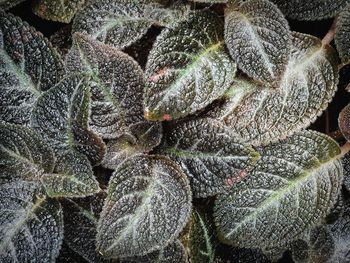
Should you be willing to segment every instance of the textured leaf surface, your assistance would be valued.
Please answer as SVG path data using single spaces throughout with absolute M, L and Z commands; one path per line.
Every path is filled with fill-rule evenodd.
M 82 75 L 69 75 L 51 89 L 43 94 L 38 100 L 35 106 L 31 120 L 31 126 L 46 140 L 47 140 L 57 155 L 63 154 L 67 151 L 73 151 L 77 150 L 85 155 L 91 160 L 93 164 L 99 163 L 102 159 L 104 154 L 105 148 L 104 141 L 89 129 L 88 124 L 89 113 L 90 95 L 89 77 Z
M 228 6 L 225 12 L 225 41 L 231 55 L 238 65 L 238 67 L 254 79 L 266 82 L 272 82 L 279 78 L 286 66 L 288 59 L 291 46 L 291 34 L 288 23 L 279 9 L 268 0 L 249 0 L 244 2 L 234 1 Z
M 285 15 L 293 19 L 304 20 L 319 20 L 332 17 L 341 11 L 350 1 L 348 0 L 305 0 L 301 1 L 297 0 L 292 0 L 288 1 L 282 0 L 270 0 L 273 2 L 278 5 L 278 6 L 282 11 Z
M 57 201 L 53 200 L 47 200 L 41 193 L 37 184 L 23 181 L 11 182 L 0 185 L 0 262 L 36 262 L 40 263 L 53 262 L 58 255 L 63 235 L 63 220 L 61 207 Z
M 158 37 L 149 55 L 146 67 L 146 72 L 147 84 L 145 94 L 145 118 L 152 120 L 166 120 L 179 118 L 195 112 L 203 108 L 224 94 L 225 90 L 229 88 L 235 76 L 236 70 L 236 65 L 225 51 L 223 37 L 223 26 L 221 21 L 214 13 L 206 12 L 192 12 L 188 20 L 184 22 L 177 23 L 174 28 L 164 30 Z
M 344 170 L 344 180 L 343 182 L 346 189 L 350 194 L 350 154 L 348 153 L 342 158 L 342 162 Z
M 288 139 L 260 149 L 262 158 L 258 162 L 254 169 L 249 173 L 242 182 L 234 185 L 230 193 L 222 194 L 216 201 L 214 214 L 217 227 L 221 237 L 226 242 L 244 247 L 254 247 L 267 248 L 273 246 L 282 247 L 291 241 L 298 238 L 308 229 L 319 223 L 328 214 L 335 203 L 340 190 L 342 179 L 342 169 L 341 162 L 336 157 L 340 152 L 339 145 L 328 136 L 312 131 L 303 131 L 292 136 Z
M 63 73 L 63 64 L 58 54 L 41 34 L 24 22 L 10 14 L 6 14 L 0 10 L 0 99 L 1 103 L 0 108 L 0 122 L 6 122 L 25 125 L 29 123 L 32 107 L 41 92 L 47 90 L 59 81 Z
M 109 183 L 108 194 L 98 225 L 97 243 L 97 247 L 101 254 L 110 257 L 120 257 L 141 256 L 163 248 L 175 240 L 189 218 L 191 211 L 191 194 L 189 184 L 186 177 L 177 165 L 167 158 L 159 156 L 155 156 L 139 155 L 128 159 L 123 162 L 114 173 Z
M 165 8 L 161 5 L 156 3 L 146 3 L 142 1 L 133 1 L 104 0 L 100 1 L 94 1 L 87 5 L 82 11 L 78 12 L 73 24 L 73 32 L 87 33 L 95 39 L 118 48 L 123 48 L 128 46 L 140 39 L 145 34 L 152 24 L 156 24 L 164 26 L 169 25 L 174 22 L 186 18 L 188 13 L 188 7 L 184 6 L 175 8 Z
M 142 102 L 143 98 L 144 80 L 143 72 L 139 65 L 128 55 L 116 49 L 95 41 L 88 37 L 81 34 L 75 34 L 73 48 L 67 56 L 66 63 L 68 70 L 75 72 L 88 72 L 93 75 L 92 100 L 90 122 L 90 127 L 104 138 L 113 139 L 129 131 L 129 126 L 140 122 L 144 122 L 143 115 L 143 106 Z
M 42 18 L 49 20 L 61 22 L 66 23 L 70 23 L 75 14 L 84 4 L 85 0 L 40 0 L 34 2 L 33 9 L 34 13 Z
M 259 156 L 257 152 L 252 148 L 241 143 L 239 139 L 227 128 L 219 122 L 208 119 L 202 119 L 179 124 L 172 128 L 165 137 L 165 144 L 162 148 L 161 152 L 167 155 L 179 164 L 189 179 L 195 197 L 205 197 L 217 194 L 223 192 L 228 189 L 235 183 L 239 182 L 256 162 Z
M 340 113 L 338 118 L 338 122 L 339 128 L 341 132 L 346 140 L 350 140 L 350 104 L 347 105 L 347 106 L 343 108 L 343 109 Z
M 272 89 L 266 86 L 261 86 L 249 80 L 236 80 L 236 82 L 226 94 L 226 102 L 220 107 L 212 115 L 222 120 L 246 141 L 256 145 L 267 144 L 280 138 L 284 138 L 307 126 L 317 118 L 328 105 L 335 93 L 338 81 L 338 72 L 336 58 L 334 50 L 329 46 L 323 47 L 320 40 L 312 36 L 298 33 L 294 33 L 292 52 L 285 72 L 277 89 Z
M 26 0 L 0 0 L 0 10 L 7 10 L 24 1 Z
M 350 46 L 349 42 L 350 34 L 350 6 L 349 6 L 343 10 L 342 11 L 339 15 L 338 19 L 337 20 L 336 28 L 335 41 L 338 52 L 342 61 L 342 62 L 347 63 L 350 61 Z

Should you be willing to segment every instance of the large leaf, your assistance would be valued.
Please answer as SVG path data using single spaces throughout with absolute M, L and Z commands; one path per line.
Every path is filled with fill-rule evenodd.
M 270 0 L 273 2 L 278 5 L 278 6 L 282 11 L 285 15 L 293 19 L 304 20 L 319 20 L 332 17 L 341 11 L 350 1 L 348 0 L 302 0 L 304 1 L 296 0 Z
M 0 0 L 0 10 L 7 10 L 24 1 L 26 0 Z
M 288 64 L 284 74 L 277 89 L 272 89 L 267 86 L 262 86 L 250 80 L 238 79 L 236 82 L 226 94 L 226 102 L 211 115 L 223 121 L 245 140 L 255 145 L 266 144 L 292 134 L 306 127 L 318 117 L 327 106 L 334 95 L 337 87 L 338 79 L 338 73 L 336 57 L 334 50 L 328 45 L 323 46 L 320 40 L 315 37 L 298 33 L 293 33 L 293 46 Z
M 341 60 L 345 63 L 346 63 L 350 62 L 350 45 L 348 40 L 350 36 L 350 4 L 347 8 L 343 9 L 339 16 L 337 20 L 336 27 L 335 41 Z
M 150 120 L 167 120 L 179 118 L 195 112 L 205 107 L 218 98 L 222 96 L 232 83 L 236 72 L 236 65 L 226 52 L 224 46 L 223 27 L 222 22 L 213 12 L 192 12 L 188 20 L 184 22 L 177 23 L 173 29 L 166 29 L 159 35 L 149 55 L 146 67 L 146 72 L 147 84 L 145 94 L 145 117 Z
M 0 262 L 36 262 L 41 263 L 54 262 L 59 252 L 63 236 L 63 220 L 61 207 L 57 201 L 53 200 L 49 200 L 41 193 L 40 189 L 36 183 L 20 181 L 10 183 L 0 184 Z
M 243 247 L 253 247 L 268 248 L 272 246 L 277 247 L 283 247 L 293 240 L 302 236 L 306 230 L 321 222 L 330 211 L 337 199 L 341 186 L 343 174 L 341 163 L 337 156 L 340 152 L 339 145 L 328 136 L 312 131 L 304 131 L 294 135 L 287 139 L 260 149 L 261 157 L 254 169 L 239 183 L 233 186 L 231 192 L 220 195 L 216 201 L 214 214 L 217 227 L 221 237 L 226 242 Z
M 202 119 L 178 124 L 172 127 L 165 137 L 165 145 L 161 148 L 161 152 L 167 155 L 179 164 L 189 179 L 195 197 L 205 197 L 221 193 L 228 189 L 235 183 L 239 182 L 256 162 L 260 155 L 252 148 L 240 142 L 240 139 L 235 136 L 227 127 L 216 121 L 208 119 Z
M 32 114 L 31 125 L 50 145 L 58 156 L 64 154 L 68 151 L 78 151 L 84 154 L 91 160 L 93 164 L 99 163 L 102 159 L 104 154 L 105 148 L 104 142 L 94 133 L 88 127 L 90 97 L 89 77 L 82 75 L 69 75 L 55 86 L 45 93 L 38 99 Z
M 29 123 L 30 116 L 33 105 L 40 94 L 51 87 L 59 81 L 63 73 L 63 64 L 57 52 L 53 49 L 51 45 L 41 34 L 24 22 L 10 14 L 6 14 L 0 10 L 0 99 L 1 103 L 0 108 L 0 122 L 7 122 L 25 125 Z
M 49 20 L 61 22 L 66 23 L 70 23 L 75 14 L 84 4 L 85 0 L 40 0 L 34 2 L 33 8 L 33 12 L 42 18 Z
M 268 0 L 249 0 L 244 2 L 236 1 L 230 3 L 225 12 L 225 41 L 231 55 L 241 69 L 254 79 L 269 83 L 278 80 L 286 67 L 291 46 L 291 34 L 288 23 L 279 9 Z
M 120 257 L 141 256 L 163 248 L 175 240 L 186 223 L 189 218 L 191 211 L 191 194 L 189 184 L 186 177 L 177 165 L 167 158 L 159 156 L 155 156 L 140 155 L 128 159 L 120 164 L 110 180 L 108 191 L 108 195 L 98 224 L 97 245 L 98 251 L 103 255 L 109 257 Z
M 86 33 L 95 39 L 118 48 L 123 48 L 129 46 L 141 38 L 145 34 L 151 25 L 155 24 L 164 26 L 169 25 L 175 21 L 185 19 L 188 13 L 188 7 L 183 5 L 173 8 L 167 8 L 157 3 L 145 3 L 148 1 L 139 1 L 127 0 L 123 1 L 115 0 L 101 0 L 99 1 L 93 1 L 86 6 L 82 11 L 78 12 L 73 24 L 73 32 L 79 32 Z

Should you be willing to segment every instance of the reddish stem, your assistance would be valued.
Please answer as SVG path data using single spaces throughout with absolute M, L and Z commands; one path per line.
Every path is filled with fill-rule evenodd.
M 322 45 L 327 45 L 331 43 L 334 38 L 336 30 L 337 18 L 338 17 L 335 17 L 331 26 L 329 30 L 322 40 Z

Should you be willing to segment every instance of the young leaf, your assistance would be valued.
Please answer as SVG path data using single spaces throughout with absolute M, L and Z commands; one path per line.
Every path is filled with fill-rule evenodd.
M 350 36 L 350 4 L 348 7 L 344 9 L 341 11 L 337 20 L 335 38 L 335 43 L 340 57 L 342 61 L 342 62 L 346 63 L 350 62 L 350 45 L 348 40 Z
M 139 155 L 125 160 L 122 164 L 120 164 L 110 180 L 108 191 L 108 195 L 98 224 L 97 244 L 97 248 L 100 253 L 107 257 L 121 257 L 142 256 L 163 248 L 175 240 L 188 220 L 191 212 L 191 191 L 186 177 L 178 166 L 166 157 L 156 156 Z
M 262 86 L 249 80 L 238 80 L 226 94 L 226 102 L 220 107 L 213 112 L 210 116 L 218 118 L 223 121 L 246 141 L 256 145 L 267 144 L 290 135 L 306 127 L 317 118 L 328 105 L 335 93 L 338 81 L 338 71 L 335 51 L 329 45 L 323 46 L 320 40 L 312 36 L 298 33 L 293 33 L 293 45 L 290 58 L 285 72 L 277 89 L 272 89 L 267 86 Z
M 243 247 L 269 248 L 272 244 L 277 247 L 283 247 L 293 240 L 302 236 L 306 230 L 314 226 L 323 220 L 335 203 L 340 190 L 343 176 L 341 162 L 337 159 L 340 149 L 336 142 L 326 135 L 312 131 L 304 131 L 294 135 L 287 139 L 260 149 L 261 157 L 254 169 L 246 176 L 244 180 L 234 186 L 230 192 L 220 195 L 216 201 L 214 216 L 220 236 L 225 242 Z
M 128 0 L 124 1 L 112 0 L 101 0 L 99 1 L 93 1 L 86 6 L 82 11 L 78 12 L 73 24 L 73 32 L 79 32 L 88 34 L 94 39 L 118 48 L 123 48 L 129 46 L 141 38 L 154 23 L 163 26 L 170 25 L 176 21 L 186 19 L 188 12 L 188 7 L 184 5 L 174 8 L 167 8 L 157 3 L 152 3 L 145 1 L 138 1 Z
M 78 151 L 86 155 L 93 164 L 99 163 L 102 159 L 104 154 L 105 148 L 104 142 L 96 134 L 89 130 L 88 126 L 90 95 L 89 77 L 82 75 L 68 75 L 59 83 L 41 96 L 37 101 L 31 119 L 31 125 L 44 139 L 48 141 L 50 145 L 58 156 L 64 154 L 68 151 Z
M 84 4 L 85 0 L 39 0 L 34 2 L 33 8 L 33 12 L 37 15 L 44 19 L 66 23 L 70 23 L 75 14 Z
M 59 55 L 52 47 L 48 40 L 33 28 L 13 15 L 7 14 L 0 10 L 0 99 L 1 103 L 0 108 L 0 122 L 7 122 L 17 124 L 25 125 L 29 124 L 30 116 L 33 105 L 42 92 L 48 89 L 57 83 L 63 75 L 63 64 Z
M 7 10 L 21 3 L 22 2 L 26 1 L 24 0 L 0 0 L 0 11 L 3 10 Z
M 203 12 L 199 11 L 191 13 L 187 21 L 178 23 L 171 29 L 164 30 L 158 37 L 149 55 L 146 67 L 146 72 L 147 84 L 145 94 L 145 117 L 150 120 L 167 120 L 180 118 L 204 108 L 216 99 L 222 96 L 232 83 L 236 72 L 236 65 L 225 51 L 224 45 L 222 23 L 218 16 L 210 12 Z
M 338 122 L 339 128 L 345 139 L 349 141 L 350 139 L 350 104 L 347 105 L 347 106 L 343 108 L 343 109 L 340 113 L 338 118 Z
M 57 201 L 47 199 L 42 193 L 38 184 L 32 182 L 18 181 L 14 181 L 16 182 L 1 184 L 0 188 L 0 262 L 36 262 L 40 263 L 53 262 L 58 255 L 63 236 L 63 220 L 61 207 Z
M 279 9 L 268 0 L 248 0 L 246 1 L 234 1 L 230 3 L 225 12 L 225 41 L 231 55 L 238 65 L 238 67 L 254 79 L 269 83 L 278 80 L 286 68 L 291 47 L 291 34 L 288 23 Z
M 304 1 L 296 0 L 270 0 L 273 2 L 281 9 L 284 14 L 290 18 L 300 20 L 319 20 L 329 18 L 334 16 L 342 10 L 350 1 L 348 0 L 302 0 Z
M 162 153 L 167 155 L 181 166 L 182 169 L 190 180 L 192 190 L 195 197 L 206 197 L 221 193 L 230 188 L 235 183 L 241 181 L 251 167 L 257 162 L 259 155 L 254 149 L 241 143 L 239 138 L 236 137 L 227 127 L 216 121 L 208 119 L 200 119 L 176 125 L 165 135 L 165 143 L 161 150 Z

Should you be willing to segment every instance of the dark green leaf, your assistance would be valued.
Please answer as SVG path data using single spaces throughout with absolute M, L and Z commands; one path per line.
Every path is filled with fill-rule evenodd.
M 348 39 L 349 41 L 350 35 L 350 4 L 347 8 L 343 9 L 339 16 L 337 20 L 336 26 L 335 41 L 337 49 L 341 58 L 342 62 L 346 63 L 350 62 L 350 45 Z
M 22 2 L 26 1 L 24 0 L 0 0 L 0 10 L 7 10 Z

